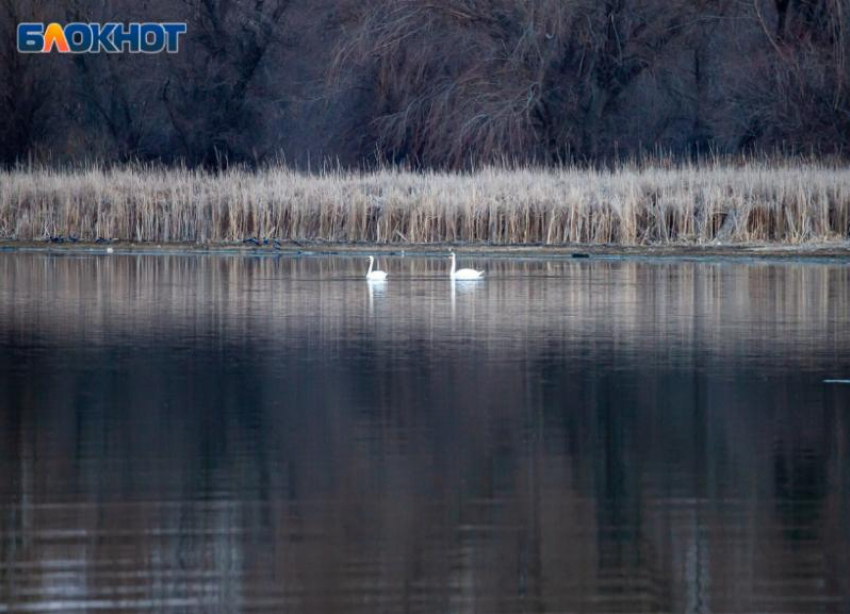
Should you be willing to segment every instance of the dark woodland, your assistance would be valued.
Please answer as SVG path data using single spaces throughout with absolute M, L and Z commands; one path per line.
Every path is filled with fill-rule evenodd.
M 656 153 L 682 158 L 713 154 L 771 154 L 845 156 L 850 152 L 850 0 L 316 0 L 308 2 L 289 0 L 0 0 L 0 165 L 32 162 L 61 165 L 95 161 L 105 164 L 154 161 L 215 168 L 230 164 L 255 165 L 281 161 L 301 168 L 329 162 L 347 167 L 392 163 L 415 167 L 457 168 L 504 161 L 540 164 L 595 164 Z M 15 45 L 16 24 L 25 21 L 186 21 L 189 27 L 178 54 L 18 54 Z

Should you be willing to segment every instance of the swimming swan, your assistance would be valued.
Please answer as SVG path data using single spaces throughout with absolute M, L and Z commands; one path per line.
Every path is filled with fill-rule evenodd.
M 456 270 L 456 256 L 454 252 L 450 252 L 451 263 L 450 278 L 453 280 L 478 280 L 484 278 L 484 271 L 480 271 L 467 268 Z
M 369 255 L 369 260 L 370 262 L 368 271 L 366 277 L 367 281 L 385 281 L 387 278 L 387 274 L 385 271 L 377 270 L 373 271 L 374 257 Z

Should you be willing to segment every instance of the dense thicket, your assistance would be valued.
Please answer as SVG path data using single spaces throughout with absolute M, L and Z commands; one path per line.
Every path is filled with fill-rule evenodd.
M 331 159 L 349 165 L 389 161 L 414 165 L 452 167 L 490 161 L 601 162 L 658 150 L 686 157 L 708 151 L 850 154 L 850 0 L 310 0 L 113 0 L 0 0 L 0 164 L 32 159 L 44 162 L 158 160 L 208 166 L 280 158 L 301 166 Z M 20 55 L 15 49 L 15 26 L 22 21 L 142 21 L 186 20 L 189 29 L 178 55 Z
M 843 241 L 850 237 L 850 170 L 822 165 L 793 163 L 749 163 L 743 166 L 709 163 L 679 165 L 668 168 L 623 166 L 614 171 L 573 167 L 509 169 L 490 167 L 468 172 L 385 169 L 367 172 L 335 170 L 309 173 L 272 165 L 253 170 L 237 167 L 213 171 L 140 165 L 62 169 L 31 167 L 0 172 L 0 240 L 71 242 L 103 239 L 135 242 L 250 243 L 272 247 L 273 241 L 351 243 L 522 245 L 606 244 L 619 245 L 742 243 L 791 243 Z

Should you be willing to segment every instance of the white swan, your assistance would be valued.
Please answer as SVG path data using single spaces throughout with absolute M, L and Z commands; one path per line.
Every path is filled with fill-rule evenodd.
M 367 281 L 385 281 L 387 278 L 387 274 L 385 271 L 377 270 L 373 271 L 374 257 L 369 255 L 369 260 L 370 262 L 368 271 L 366 277 Z
M 452 280 L 481 280 L 484 276 L 484 271 L 480 271 L 473 269 L 466 268 L 458 270 L 456 270 L 456 256 L 454 252 L 450 252 L 451 264 L 450 276 Z

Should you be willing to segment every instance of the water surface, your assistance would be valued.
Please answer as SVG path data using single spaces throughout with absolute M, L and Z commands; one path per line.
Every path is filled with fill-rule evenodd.
M 823 383 L 825 379 L 850 379 L 850 268 L 847 264 L 460 259 L 460 265 L 487 269 L 484 283 L 451 285 L 445 277 L 446 259 L 378 258 L 391 281 L 374 287 L 363 281 L 366 258 L 0 253 L 0 612 L 472 612 L 850 612 L 850 386 Z

